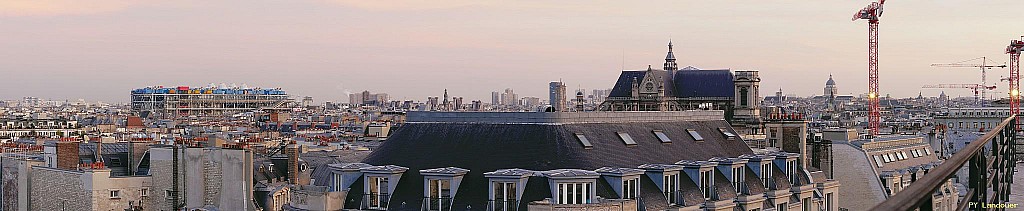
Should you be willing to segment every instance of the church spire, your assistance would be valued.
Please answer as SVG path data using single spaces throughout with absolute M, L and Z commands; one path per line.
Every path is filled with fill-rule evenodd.
M 673 51 L 673 44 L 670 38 L 670 42 L 668 44 L 668 51 L 665 59 L 665 63 L 663 69 L 666 70 L 678 70 L 677 66 Z

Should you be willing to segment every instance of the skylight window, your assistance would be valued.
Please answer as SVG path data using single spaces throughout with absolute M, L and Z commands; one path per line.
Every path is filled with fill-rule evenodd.
M 883 162 L 879 156 L 875 155 L 876 156 L 873 156 L 875 162 L 878 168 L 879 166 L 879 168 L 883 167 Z
M 733 139 L 737 136 L 728 130 L 729 129 L 723 128 L 718 128 L 718 129 L 726 138 L 731 139 Z
M 662 133 L 664 132 L 660 130 L 654 130 L 653 132 L 662 143 L 669 143 L 673 142 L 668 138 L 666 134 Z
M 589 141 L 583 134 L 584 133 L 575 133 L 575 135 L 578 140 L 584 147 L 585 148 L 592 148 L 593 146 Z
M 703 137 L 696 131 L 692 129 L 687 129 L 687 131 L 690 135 L 695 141 L 704 141 Z
M 632 139 L 630 135 L 624 132 L 617 132 L 618 135 L 626 145 L 637 145 L 637 143 Z

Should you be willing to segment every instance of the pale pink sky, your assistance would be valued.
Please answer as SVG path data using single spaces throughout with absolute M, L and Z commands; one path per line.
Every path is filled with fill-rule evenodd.
M 761 70 L 763 96 L 781 87 L 790 94 L 805 96 L 820 93 L 829 73 L 834 75 L 843 95 L 866 91 L 866 22 L 850 22 L 851 15 L 869 1 L 750 1 L 728 0 L 706 1 L 535 0 L 517 1 L 465 0 L 448 1 L 426 0 L 324 0 L 292 1 L 234 0 L 216 1 L 8 0 L 0 2 L 0 99 L 15 99 L 26 96 L 127 102 L 129 89 L 152 85 L 205 85 L 213 82 L 284 88 L 297 96 L 314 96 L 317 101 L 345 101 L 347 91 L 387 92 L 397 99 L 423 100 L 429 95 L 440 95 L 446 87 L 452 95 L 489 101 L 490 91 L 513 88 L 522 96 L 547 97 L 547 82 L 562 79 L 571 88 L 610 88 L 623 65 L 628 69 L 643 69 L 648 63 L 660 68 L 669 36 L 674 40 L 679 66 Z M 1008 57 L 1002 52 L 1009 40 L 1024 34 L 1021 12 L 1024 1 L 1014 0 L 961 1 L 945 0 L 888 0 L 881 27 L 880 59 L 881 91 L 896 96 L 936 95 L 940 90 L 921 90 L 923 84 L 981 82 L 976 69 L 945 69 L 929 67 L 930 63 L 952 62 L 985 56 L 1004 63 Z M 1007 70 L 990 70 L 988 81 L 1006 89 L 998 80 Z M 967 90 L 946 90 L 949 94 L 968 96 Z

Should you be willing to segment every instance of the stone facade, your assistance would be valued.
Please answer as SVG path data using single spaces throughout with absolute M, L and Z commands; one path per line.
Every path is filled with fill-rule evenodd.
M 246 150 L 211 148 L 189 148 L 180 150 L 179 165 L 179 196 L 185 207 L 190 208 L 215 207 L 221 210 L 255 210 L 252 194 L 253 190 L 252 171 L 253 157 L 252 153 Z M 168 147 L 150 149 L 151 157 L 151 172 L 154 182 L 152 189 L 158 192 L 148 202 L 154 205 L 154 210 L 173 210 L 173 204 L 169 193 L 173 188 L 173 150 Z M 228 177 L 223 175 L 239 175 Z
M 33 210 L 125 210 L 133 207 L 145 209 L 142 194 L 144 190 L 148 191 L 151 181 L 149 177 L 110 177 L 110 170 L 102 169 L 79 171 L 70 171 L 37 166 L 33 168 L 33 172 L 31 193 Z
M 600 203 L 586 204 L 553 204 L 548 200 L 532 202 L 528 203 L 528 210 L 535 211 L 610 211 L 633 210 L 638 210 L 638 206 L 636 200 L 609 199 L 611 200 L 604 201 Z
M 32 208 L 38 210 L 92 210 L 92 204 L 91 202 L 92 192 L 84 190 L 85 184 L 82 184 L 81 173 L 56 169 L 35 167 L 33 170 L 31 197 Z
M 329 187 L 319 186 L 308 186 L 301 185 L 290 188 L 289 203 L 282 210 L 342 210 L 347 196 L 348 191 L 328 191 Z
M 30 184 L 29 182 L 32 177 L 30 168 L 33 166 L 40 166 L 45 165 L 45 162 L 34 158 L 10 156 L 6 155 L 1 157 L 3 165 L 0 168 L 0 191 L 2 195 L 0 202 L 0 210 L 6 211 L 11 210 L 20 210 L 24 211 L 31 210 L 29 201 L 30 197 Z

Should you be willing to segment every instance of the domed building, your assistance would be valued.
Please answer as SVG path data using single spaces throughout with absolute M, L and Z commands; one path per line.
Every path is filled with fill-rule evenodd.
M 838 94 L 838 89 L 833 78 L 831 74 L 830 74 L 829 78 L 827 81 L 824 89 L 823 96 L 827 98 L 827 108 L 833 111 L 837 111 L 838 110 L 836 101 L 836 97 Z

